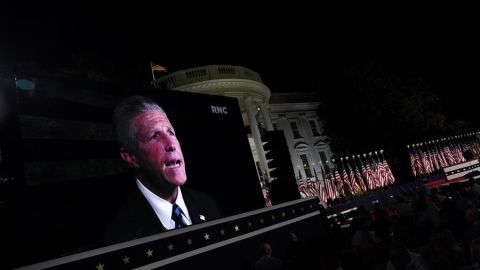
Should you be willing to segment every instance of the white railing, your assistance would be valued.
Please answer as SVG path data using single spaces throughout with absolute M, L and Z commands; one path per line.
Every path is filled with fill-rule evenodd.
M 262 83 L 261 77 L 257 72 L 241 66 L 221 65 L 209 65 L 207 66 L 198 67 L 177 71 L 163 76 L 155 80 L 153 84 L 155 88 L 169 89 L 173 89 L 180 86 L 208 80 L 223 79 L 244 79 L 256 81 Z

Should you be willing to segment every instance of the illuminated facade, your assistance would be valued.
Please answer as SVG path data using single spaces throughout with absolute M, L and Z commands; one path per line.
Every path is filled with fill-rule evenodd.
M 291 93 L 287 94 L 273 93 L 270 102 L 270 115 L 276 130 L 283 130 L 288 144 L 290 154 L 297 178 L 305 179 L 309 178 L 313 180 L 317 177 L 322 179 L 321 172 L 320 163 L 325 164 L 326 161 L 331 159 L 332 153 L 328 144 L 329 138 L 325 134 L 322 121 L 318 115 L 319 102 L 299 102 L 302 100 L 316 100 L 309 93 Z
M 320 173 L 319 162 L 324 159 L 330 159 L 332 154 L 328 145 L 328 139 L 323 132 L 323 125 L 316 112 L 319 106 L 319 102 L 306 102 L 306 97 L 302 102 L 291 99 L 295 96 L 297 100 L 300 95 L 278 94 L 272 94 L 269 88 L 263 83 L 259 74 L 245 67 L 224 65 L 210 65 L 172 72 L 154 80 L 153 85 L 158 88 L 234 97 L 238 99 L 244 123 L 250 129 L 249 140 L 253 155 L 258 171 L 264 173 L 268 171 L 268 167 L 262 145 L 261 136 L 264 131 L 283 130 L 285 134 L 296 176 L 309 177 L 314 177 L 314 172 Z

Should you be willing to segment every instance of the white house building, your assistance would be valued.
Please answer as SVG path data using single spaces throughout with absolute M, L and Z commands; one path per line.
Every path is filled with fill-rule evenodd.
M 272 94 L 269 88 L 262 81 L 258 73 L 242 66 L 218 65 L 210 65 L 172 72 L 163 76 L 152 82 L 156 88 L 167 88 L 172 90 L 193 92 L 234 97 L 238 99 L 244 123 L 250 129 L 249 140 L 255 162 L 257 166 L 257 173 L 262 174 L 268 172 L 268 168 L 261 139 L 262 131 L 283 130 L 285 134 L 291 158 L 297 177 L 308 178 L 314 178 L 314 172 L 320 173 L 319 162 L 330 159 L 332 155 L 328 143 L 328 137 L 324 134 L 322 121 L 316 112 L 321 103 L 312 101 L 312 95 L 302 93 L 292 94 Z
M 283 130 L 285 135 L 297 178 L 305 179 L 309 178 L 313 180 L 322 178 L 321 173 L 321 163 L 325 164 L 326 161 L 331 159 L 332 153 L 328 144 L 329 139 L 325 134 L 323 127 L 323 123 L 318 115 L 319 102 L 306 101 L 309 100 L 315 100 L 315 96 L 308 93 L 291 93 L 285 94 L 275 93 L 271 95 L 270 104 L 270 115 L 276 130 Z

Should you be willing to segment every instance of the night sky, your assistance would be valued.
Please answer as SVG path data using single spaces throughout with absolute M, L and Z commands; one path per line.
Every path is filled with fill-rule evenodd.
M 108 62 L 121 68 L 135 66 L 142 81 L 150 79 L 149 60 L 167 67 L 170 72 L 181 69 L 210 64 L 224 64 L 241 65 L 259 72 L 267 86 L 274 92 L 307 91 L 327 91 L 339 80 L 341 72 L 353 64 L 375 63 L 388 73 L 396 76 L 421 77 L 431 84 L 433 90 L 441 97 L 445 107 L 463 117 L 476 113 L 474 94 L 480 87 L 479 77 L 480 71 L 480 43 L 478 36 L 480 25 L 480 10 L 478 5 L 471 1 L 463 3 L 408 4 L 336 6 L 322 4 L 261 6 L 252 4 L 194 5 L 190 3 L 137 5 L 131 2 L 106 6 L 78 4 L 63 2 L 52 4 L 22 2 L 14 4 L 4 4 L 0 10 L 2 33 L 0 45 L 0 62 L 8 65 L 20 61 L 33 61 L 49 67 L 67 66 L 71 64 L 72 54 L 88 54 L 102 62 Z

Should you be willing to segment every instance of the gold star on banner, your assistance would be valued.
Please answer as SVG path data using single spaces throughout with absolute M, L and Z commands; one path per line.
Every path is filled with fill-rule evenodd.
M 296 212 L 293 208 L 292 210 L 292 214 L 295 214 Z
M 304 211 L 304 207 L 302 207 L 300 208 L 302 212 Z
M 284 212 L 282 212 L 282 217 L 285 217 L 286 215 L 286 213 Z
M 264 221 L 262 217 L 260 220 L 260 224 L 261 222 L 263 225 Z
M 169 251 L 173 251 L 174 249 L 174 245 L 170 243 L 169 242 L 168 249 Z
M 192 239 L 188 238 L 190 239 L 187 239 L 187 245 L 192 245 Z
M 271 216 L 272 220 L 275 220 L 275 215 L 273 215 Z
M 153 255 L 153 251 L 154 250 L 148 249 L 147 253 L 146 251 L 147 257 L 152 257 Z
M 130 263 L 130 257 L 126 256 L 123 258 L 123 263 L 125 264 Z
M 252 225 L 252 223 L 250 222 L 248 222 L 248 227 L 251 227 Z
M 239 231 L 239 226 L 237 225 L 234 226 L 235 231 Z
M 99 263 L 96 267 L 97 270 L 104 270 L 104 265 L 101 263 Z
M 210 238 L 209 239 L 210 236 L 207 232 L 204 236 L 205 240 L 209 240 Z
M 313 206 L 310 204 L 309 207 L 311 210 Z
M 222 229 L 221 231 L 220 229 L 220 234 L 223 236 L 225 233 L 226 232 Z

